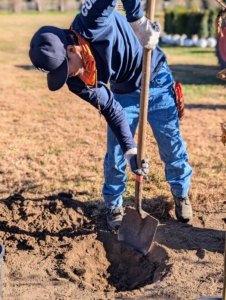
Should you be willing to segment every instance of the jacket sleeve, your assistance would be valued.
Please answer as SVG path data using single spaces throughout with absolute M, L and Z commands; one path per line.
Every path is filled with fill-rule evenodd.
M 102 28 L 108 25 L 111 20 L 111 15 L 115 8 L 117 0 L 86 0 L 82 6 L 81 12 L 78 16 L 80 24 L 84 29 L 95 29 Z M 141 0 L 122 0 L 123 5 L 126 11 L 126 15 L 128 22 L 132 22 L 140 19 L 143 15 Z
M 122 0 L 123 5 L 126 12 L 126 17 L 128 22 L 132 22 L 136 21 L 142 17 L 143 15 L 142 5 L 141 0 Z
M 96 29 L 101 28 L 105 26 L 110 22 L 110 18 L 116 4 L 116 0 L 86 0 L 82 6 L 81 11 L 81 13 L 77 16 L 79 20 L 81 26 L 87 29 Z
M 119 103 L 115 100 L 112 92 L 103 84 L 99 83 L 97 88 L 87 89 L 81 80 L 76 78 L 69 78 L 67 83 L 70 91 L 74 93 L 84 100 L 88 102 L 96 108 L 98 109 L 98 102 L 100 106 L 101 113 L 105 118 L 108 124 L 118 141 L 120 145 L 123 152 L 124 153 L 130 149 L 137 147 L 132 136 L 128 122 L 123 109 Z

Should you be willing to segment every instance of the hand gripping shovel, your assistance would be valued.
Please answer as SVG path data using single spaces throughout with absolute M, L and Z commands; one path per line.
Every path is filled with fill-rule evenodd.
M 133 246 L 136 250 L 145 255 L 149 252 L 158 224 L 158 220 L 157 220 L 142 210 L 142 184 L 143 176 L 136 176 L 135 189 L 135 208 L 131 208 L 127 207 L 120 227 L 118 233 L 118 240 L 123 241 Z M 150 76 L 151 60 L 152 50 L 144 47 L 142 67 L 142 80 L 141 85 L 140 108 L 139 122 L 138 137 L 138 144 L 137 163 L 139 168 L 141 168 L 141 162 L 145 156 L 145 141 L 147 120 L 148 102 L 149 88 L 150 80 Z M 148 0 L 147 3 L 147 17 L 153 22 L 154 18 L 155 4 L 155 0 Z

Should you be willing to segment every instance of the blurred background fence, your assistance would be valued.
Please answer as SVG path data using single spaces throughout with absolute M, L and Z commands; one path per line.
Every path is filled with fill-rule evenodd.
M 8 11 L 12 12 L 19 13 L 23 11 L 37 11 L 41 12 L 48 11 L 62 11 L 62 12 L 66 11 L 79 10 L 84 0 L 0 0 L 0 11 Z M 171 9 L 177 6 L 182 7 L 188 9 L 197 10 L 201 10 L 206 9 L 215 8 L 219 6 L 215 0 L 170 0 L 166 1 L 162 0 L 158 0 L 156 3 L 156 11 L 159 12 L 163 11 L 167 9 Z M 122 5 L 121 0 L 118 0 L 116 10 L 124 10 Z M 146 4 L 146 0 L 141 0 L 144 10 Z

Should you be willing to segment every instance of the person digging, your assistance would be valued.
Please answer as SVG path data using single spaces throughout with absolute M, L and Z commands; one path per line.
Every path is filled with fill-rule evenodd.
M 188 195 L 192 170 L 188 162 L 188 156 L 185 143 L 181 136 L 179 128 L 180 124 L 179 117 L 184 108 L 177 104 L 179 90 L 181 94 L 180 86 L 175 84 L 167 63 L 166 56 L 158 45 L 160 33 L 160 27 L 158 23 L 151 23 L 143 14 L 140 0 L 122 0 L 126 13 L 126 17 L 115 11 L 116 1 L 102 0 L 85 0 L 80 13 L 76 16 L 69 29 L 62 29 L 52 26 L 42 26 L 34 35 L 31 40 L 29 54 L 32 64 L 39 70 L 47 74 L 47 80 L 48 88 L 52 91 L 58 90 L 66 83 L 70 91 L 91 104 L 104 116 L 108 124 L 107 133 L 107 151 L 104 161 L 104 184 L 102 189 L 108 226 L 113 230 L 117 229 L 120 225 L 123 217 L 123 194 L 126 189 L 127 176 L 125 171 L 127 162 L 132 172 L 138 175 L 146 175 L 148 171 L 148 161 L 144 159 L 141 170 L 136 167 L 137 147 L 133 139 L 138 123 L 140 104 L 140 88 L 142 73 L 142 64 L 143 46 L 147 45 L 152 48 L 151 75 L 148 115 L 148 121 L 151 127 L 158 146 L 160 157 L 165 165 L 165 177 L 170 186 L 175 205 L 176 216 L 179 221 L 186 223 L 192 221 L 192 207 Z

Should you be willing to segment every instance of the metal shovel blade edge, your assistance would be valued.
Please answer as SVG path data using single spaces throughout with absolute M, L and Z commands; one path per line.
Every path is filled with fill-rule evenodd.
M 139 212 L 134 208 L 127 207 L 121 224 L 118 231 L 118 240 L 126 243 L 130 245 L 143 255 L 146 255 L 149 251 L 151 247 L 152 242 L 155 236 L 156 231 L 158 224 L 158 220 L 146 213 L 146 217 L 141 219 Z

